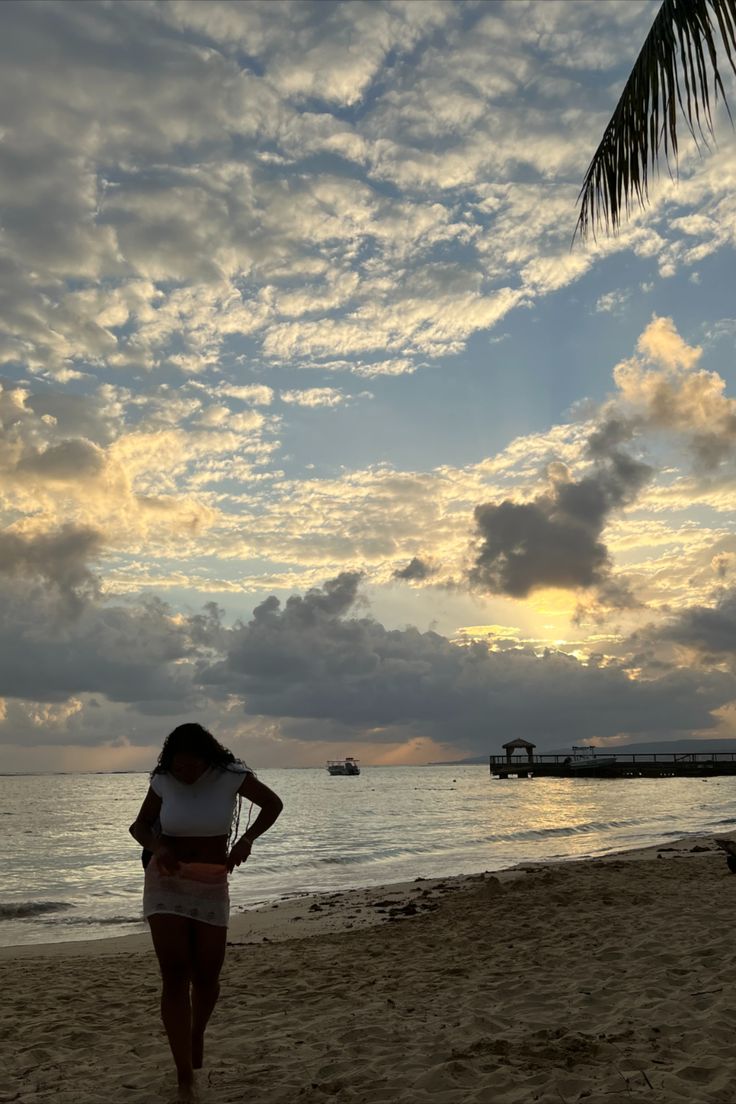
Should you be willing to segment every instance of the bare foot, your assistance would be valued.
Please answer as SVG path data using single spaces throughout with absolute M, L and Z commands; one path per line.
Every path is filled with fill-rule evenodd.
M 168 1097 L 160 1097 L 161 1101 L 166 1100 L 166 1104 L 200 1104 L 201 1098 L 194 1083 L 188 1084 L 179 1084 L 175 1095 Z
M 192 1080 L 180 1080 L 178 1084 L 177 1096 L 176 1098 L 177 1104 L 196 1104 L 200 1099 L 197 1089 L 196 1083 Z

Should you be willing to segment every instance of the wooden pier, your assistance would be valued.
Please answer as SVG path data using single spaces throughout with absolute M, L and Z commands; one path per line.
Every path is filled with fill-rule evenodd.
M 736 753 L 697 751 L 682 753 L 630 754 L 600 753 L 578 758 L 562 754 L 537 755 L 530 750 L 524 755 L 489 756 L 491 776 L 500 779 L 512 777 L 576 777 L 593 778 L 687 777 L 706 778 L 736 774 Z

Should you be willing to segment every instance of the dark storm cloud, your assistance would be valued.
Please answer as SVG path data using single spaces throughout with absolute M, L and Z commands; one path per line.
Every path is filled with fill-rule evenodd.
M 562 652 L 521 650 L 490 652 L 484 644 L 460 646 L 437 633 L 408 628 L 392 631 L 360 611 L 359 574 L 346 573 L 283 604 L 273 595 L 260 604 L 247 624 L 223 625 L 223 611 L 213 603 L 188 620 L 177 616 L 158 599 L 126 606 L 106 604 L 96 596 L 82 597 L 72 617 L 54 588 L 42 579 L 0 577 L 0 697 L 58 704 L 79 695 L 94 695 L 146 717 L 204 715 L 208 705 L 240 699 L 249 718 L 280 718 L 294 739 L 326 740 L 343 732 L 372 743 L 427 739 L 484 752 L 515 736 L 525 736 L 545 748 L 622 734 L 657 739 L 714 727 L 713 711 L 736 697 L 736 679 L 714 668 L 664 669 L 655 678 L 635 681 L 619 667 L 584 665 Z M 38 743 L 47 741 L 39 729 Z
M 42 583 L 0 580 L 0 696 L 46 702 L 60 702 L 80 693 L 98 693 L 113 701 L 137 704 L 141 711 L 158 714 L 177 713 L 192 705 L 199 695 L 192 682 L 192 667 L 183 661 L 194 652 L 185 624 L 178 623 L 164 604 L 154 601 L 131 608 L 104 606 L 92 600 L 81 600 L 72 615 Z
M 705 655 L 723 656 L 736 655 L 736 590 L 729 590 L 711 607 L 701 605 L 692 607 L 680 613 L 673 622 L 656 631 L 656 638 L 691 647 Z
M 605 460 L 613 455 L 619 447 L 632 439 L 636 430 L 636 422 L 615 414 L 608 414 L 590 434 L 586 448 L 587 454 L 590 458 Z
M 127 608 L 104 604 L 99 598 L 98 581 L 89 565 L 102 547 L 101 534 L 92 528 L 67 525 L 56 531 L 30 537 L 10 532 L 0 533 L 0 697 L 42 702 L 62 702 L 81 693 L 98 693 L 113 701 L 137 704 L 140 711 L 156 714 L 177 713 L 201 697 L 192 680 L 193 667 L 185 662 L 195 651 L 187 623 L 172 617 L 167 605 L 155 599 Z
M 430 564 L 418 557 L 414 557 L 403 569 L 397 569 L 393 574 L 394 579 L 406 581 L 420 581 L 426 579 L 432 574 L 434 570 Z
M 479 542 L 474 565 L 469 573 L 470 584 L 488 591 L 522 599 L 538 588 L 584 589 L 603 585 L 608 580 L 611 564 L 607 549 L 600 537 L 609 517 L 615 510 L 631 503 L 654 472 L 649 466 L 633 458 L 617 446 L 633 433 L 629 424 L 617 419 L 609 419 L 594 431 L 588 441 L 587 454 L 595 466 L 593 473 L 578 480 L 558 479 L 551 490 L 526 503 L 503 502 L 481 504 L 474 511 Z
M 370 617 L 348 616 L 357 596 L 358 576 L 345 574 L 302 597 L 290 598 L 284 606 L 272 596 L 255 609 L 252 620 L 229 631 L 226 658 L 201 669 L 201 682 L 210 692 L 241 696 L 248 714 L 299 718 L 304 739 L 325 738 L 316 721 L 369 730 L 366 739 L 396 741 L 408 732 L 483 750 L 513 736 L 525 735 L 545 746 L 626 734 L 668 735 L 713 725 L 712 710 L 736 695 L 735 680 L 718 672 L 669 672 L 659 680 L 635 682 L 618 668 L 585 666 L 570 656 L 551 651 L 539 656 L 530 651 L 489 652 L 483 643 L 461 648 L 439 634 L 415 629 L 389 630 Z
M 102 535 L 92 528 L 67 525 L 55 532 L 45 533 L 30 537 L 10 532 L 0 533 L 0 575 L 17 576 L 28 578 L 40 577 L 55 585 L 64 594 L 69 596 L 81 590 L 95 589 L 95 577 L 88 567 L 88 561 L 98 553 L 102 544 Z
M 610 565 L 605 545 L 596 539 L 599 529 L 587 527 L 561 512 L 553 496 L 543 496 L 530 503 L 518 505 L 507 500 L 498 505 L 485 504 L 476 508 L 474 514 L 481 543 L 474 568 L 470 572 L 471 583 L 493 593 L 503 593 L 516 598 L 523 598 L 536 588 L 547 586 L 569 589 L 590 587 L 601 582 L 608 572 Z

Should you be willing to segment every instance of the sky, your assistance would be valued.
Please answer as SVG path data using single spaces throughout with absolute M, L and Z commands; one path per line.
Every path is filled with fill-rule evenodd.
M 372 765 L 415 763 L 494 753 L 516 736 L 550 748 L 736 736 L 736 394 L 735 348 L 736 136 L 721 106 L 707 148 L 683 134 L 678 165 L 654 177 L 647 209 L 633 211 L 618 236 L 572 243 L 581 180 L 659 6 L 650 0 L 349 0 L 4 1 L 0 15 L 0 770 L 148 770 L 169 730 L 197 720 L 253 767 L 312 766 L 349 753 Z

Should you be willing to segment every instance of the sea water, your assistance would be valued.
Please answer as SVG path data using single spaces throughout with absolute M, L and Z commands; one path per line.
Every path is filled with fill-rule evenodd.
M 514 864 L 591 856 L 661 842 L 694 832 L 727 834 L 736 823 L 736 777 L 697 779 L 491 779 L 487 766 L 364 768 L 360 777 L 331 776 L 323 769 L 259 770 L 259 777 L 283 798 L 285 810 L 274 828 L 255 843 L 251 859 L 233 873 L 230 884 L 233 913 L 295 895 L 505 868 Z M 146 774 L 47 774 L 0 776 L 0 812 L 4 856 L 0 886 L 0 945 L 75 940 L 145 932 L 140 910 L 143 874 L 139 847 L 128 833 L 148 786 Z M 247 821 L 248 803 L 243 804 L 241 832 Z

